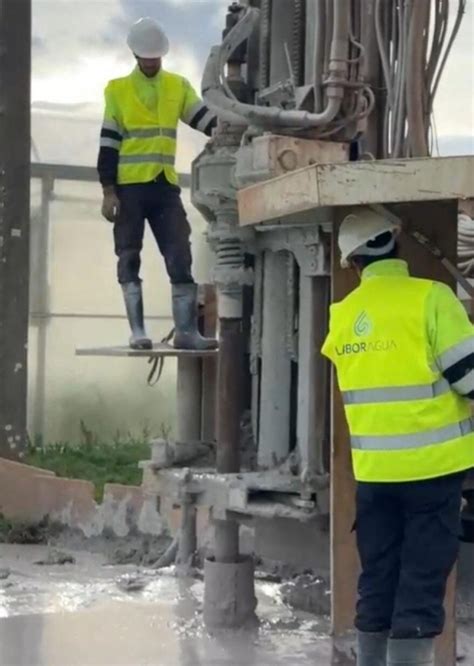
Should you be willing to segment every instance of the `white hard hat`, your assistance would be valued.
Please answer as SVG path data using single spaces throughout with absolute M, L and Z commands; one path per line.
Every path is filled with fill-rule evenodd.
M 353 255 L 376 256 L 381 256 L 391 251 L 395 244 L 395 238 L 400 233 L 401 227 L 400 221 L 388 211 L 380 207 L 376 209 L 368 207 L 358 207 L 343 220 L 340 228 L 338 241 L 341 254 L 341 266 L 346 269 L 349 265 L 348 259 Z M 378 248 L 370 247 L 366 244 L 379 236 L 388 232 L 392 234 L 390 241 L 383 247 Z
M 169 41 L 163 29 L 155 19 L 148 17 L 142 18 L 132 25 L 128 35 L 127 44 L 135 55 L 142 58 L 160 58 L 166 55 L 169 50 Z

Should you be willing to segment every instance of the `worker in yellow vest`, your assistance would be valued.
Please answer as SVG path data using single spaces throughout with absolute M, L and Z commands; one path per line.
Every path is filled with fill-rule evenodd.
M 398 226 L 389 215 L 362 206 L 346 217 L 340 229 L 339 240 L 343 266 L 357 271 L 362 284 L 339 303 L 331 306 L 330 331 L 321 351 L 334 363 L 350 432 L 354 473 L 357 481 L 355 530 L 362 569 L 358 587 L 356 626 L 358 633 L 359 666 L 432 666 L 434 662 L 434 638 L 443 631 L 444 619 L 443 603 L 447 579 L 457 560 L 463 478 L 468 469 L 474 467 L 474 423 L 469 402 L 474 398 L 474 330 L 463 307 L 449 287 L 433 280 L 411 278 L 406 263 L 398 258 Z
M 217 123 L 216 115 L 207 108 L 185 78 L 162 69 L 162 59 L 169 51 L 169 42 L 161 26 L 153 18 L 143 18 L 133 25 L 128 36 L 128 44 L 137 61 L 137 66 L 129 76 L 109 81 L 105 91 L 105 112 L 101 135 L 98 170 L 104 193 L 102 215 L 114 225 L 115 250 L 118 257 L 118 280 L 122 287 L 131 333 L 130 346 L 135 349 L 151 349 L 152 343 L 145 331 L 141 282 L 139 272 L 145 220 L 149 223 L 163 257 L 172 286 L 173 310 L 175 325 L 174 347 L 188 349 L 208 349 L 216 346 L 216 341 L 201 337 L 197 327 L 197 287 L 193 279 L 191 268 L 190 226 L 181 200 L 175 164 L 178 124 L 180 120 L 209 136 Z

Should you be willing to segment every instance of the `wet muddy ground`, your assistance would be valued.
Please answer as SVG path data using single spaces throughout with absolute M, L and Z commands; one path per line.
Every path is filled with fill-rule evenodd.
M 289 609 L 282 601 L 280 587 L 277 583 L 257 582 L 259 628 L 252 632 L 226 633 L 210 637 L 202 623 L 203 582 L 197 580 L 179 581 L 168 569 L 160 574 L 142 569 L 139 576 L 144 588 L 134 592 L 127 592 L 116 581 L 127 581 L 138 572 L 135 566 L 108 566 L 103 556 L 74 551 L 75 564 L 36 566 L 35 561 L 48 559 L 48 547 L 0 546 L 0 568 L 7 568 L 12 572 L 0 582 L 0 666 L 290 666 L 329 665 L 331 661 L 331 643 L 327 635 L 328 624 L 327 620 Z M 461 647 L 465 666 L 473 663 L 474 650 L 468 656 L 469 628 L 462 628 Z
M 159 574 L 142 569 L 143 589 L 137 592 L 125 592 L 116 581 L 138 571 L 132 566 L 106 566 L 101 556 L 84 553 L 73 553 L 77 563 L 58 566 L 40 566 L 33 563 L 47 558 L 48 549 L 43 547 L 0 546 L 1 568 L 11 568 L 11 575 L 0 583 L 0 666 L 267 666 L 319 664 L 329 663 L 331 646 L 326 634 L 328 622 L 304 613 L 296 613 L 285 606 L 281 600 L 279 584 L 258 582 L 260 628 L 253 632 L 227 633 L 212 637 L 205 631 L 201 618 L 203 583 L 195 580 L 179 581 L 169 570 Z

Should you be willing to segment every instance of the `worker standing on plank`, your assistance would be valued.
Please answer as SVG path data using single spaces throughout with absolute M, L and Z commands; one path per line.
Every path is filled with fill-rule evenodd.
M 442 632 L 445 620 L 443 606 L 447 580 L 457 560 L 462 485 L 466 470 L 474 466 L 474 425 L 469 401 L 474 398 L 474 330 L 461 303 L 445 284 L 410 277 L 406 263 L 398 258 L 398 225 L 381 213 L 362 206 L 346 217 L 340 229 L 339 240 L 343 266 L 357 270 L 362 284 L 341 302 L 331 306 L 330 330 L 322 351 L 335 365 L 350 432 L 354 472 L 357 482 L 355 529 L 362 570 L 359 582 L 356 621 L 358 636 L 359 666 L 432 666 L 434 662 L 434 638 Z
M 190 226 L 181 200 L 175 164 L 178 121 L 182 121 L 209 136 L 217 123 L 216 115 L 206 107 L 186 79 L 162 69 L 162 59 L 169 51 L 169 42 L 160 25 L 153 18 L 143 18 L 133 25 L 128 36 L 128 44 L 137 61 L 137 66 L 129 76 L 110 81 L 105 90 L 105 115 L 101 135 L 98 171 L 104 194 L 102 209 L 103 216 L 114 225 L 115 250 L 118 257 L 118 280 L 122 287 L 131 332 L 130 345 L 133 349 L 151 349 L 152 343 L 145 331 L 141 282 L 139 272 L 145 220 L 149 223 L 163 257 L 172 286 L 173 313 L 175 324 L 174 346 L 178 348 L 203 350 L 216 347 L 216 341 L 201 337 L 197 328 L 197 286 L 194 282 L 191 270 Z

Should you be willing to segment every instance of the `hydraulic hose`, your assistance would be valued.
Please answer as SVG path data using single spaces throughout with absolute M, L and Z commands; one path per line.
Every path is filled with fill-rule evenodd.
M 246 104 L 230 98 L 223 91 L 220 78 L 222 65 L 237 46 L 249 37 L 259 19 L 259 10 L 249 7 L 244 16 L 229 33 L 220 47 L 213 47 L 205 67 L 202 84 L 203 96 L 209 104 L 216 108 L 244 117 L 248 121 L 257 125 L 268 125 L 280 127 L 289 127 L 310 128 L 327 124 L 334 120 L 340 110 L 344 92 L 344 85 L 347 81 L 347 55 L 349 31 L 349 17 L 345 0 L 336 0 L 334 4 L 334 26 L 329 67 L 329 76 L 327 93 L 328 99 L 326 108 L 321 113 L 312 113 L 304 111 L 291 111 L 273 106 L 268 107 Z

